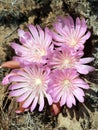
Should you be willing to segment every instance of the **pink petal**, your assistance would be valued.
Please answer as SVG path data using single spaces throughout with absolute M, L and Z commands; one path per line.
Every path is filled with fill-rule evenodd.
M 85 89 L 89 89 L 89 85 L 81 79 L 77 78 L 78 79 L 74 79 L 73 82 L 73 86 L 81 87 L 81 88 Z
M 25 46 L 29 47 L 27 46 L 32 47 L 32 43 L 34 43 L 34 41 L 32 35 L 31 36 L 30 32 L 26 32 L 20 29 L 18 30 L 18 34 L 20 38 L 20 42 L 24 44 L 24 46 Z
M 76 89 L 74 89 L 73 93 L 77 99 L 81 102 L 84 102 L 84 96 L 83 98 L 84 94 L 84 93 L 82 89 L 78 88 Z
M 11 47 L 15 50 L 16 54 L 20 55 L 24 52 L 28 51 L 27 48 L 20 45 L 16 43 L 11 43 Z
M 44 41 L 45 35 L 44 37 L 44 32 L 39 25 L 38 27 L 37 25 L 38 33 L 39 31 L 40 42 Z
M 67 101 L 67 107 L 70 108 L 71 108 L 73 104 L 72 99 L 73 101 L 73 96 L 70 96 L 68 100 Z M 75 98 L 74 99 L 75 101 Z
M 67 99 L 66 95 L 67 97 L 66 92 L 61 96 L 60 105 L 61 106 L 63 106 L 66 102 L 66 97 Z
M 75 92 L 82 96 L 85 96 L 84 92 L 81 88 L 77 87 L 78 88 L 75 88 L 73 92 Z
M 69 16 L 67 17 L 66 17 L 64 21 L 65 23 L 64 30 L 66 30 L 66 32 L 70 37 L 71 31 L 72 27 L 73 29 L 74 23 L 72 24 L 70 21 L 70 16 Z
M 76 86 L 84 89 L 89 89 L 89 85 L 87 84 L 76 84 Z
M 16 72 L 18 75 L 29 79 L 30 77 L 28 73 L 24 71 L 20 70 L 17 72 Z
M 44 106 L 44 98 L 42 92 L 40 92 L 39 103 L 39 111 L 43 111 L 42 110 Z
M 20 29 L 18 29 L 18 33 L 20 42 L 24 44 L 25 42 L 26 44 L 28 39 L 27 36 L 25 35 L 26 33 L 26 32 Z M 26 36 L 26 37 L 25 38 L 25 36 Z
M 34 38 L 36 44 L 38 41 L 40 41 L 39 38 L 38 32 L 36 28 L 37 27 L 32 26 L 34 25 L 30 25 L 28 26 L 31 33 Z
M 52 40 L 52 36 L 50 36 L 48 32 L 48 28 L 45 28 L 45 35 L 44 44 L 45 46 L 49 46 L 51 44 Z
M 31 93 L 31 91 L 29 91 L 25 93 L 17 98 L 17 102 L 21 102 L 26 100 L 26 99 Z
M 63 27 L 62 29 L 63 24 L 62 27 L 60 23 L 54 23 L 54 25 L 53 25 L 55 29 L 58 34 L 58 36 L 62 37 L 62 41 L 64 38 L 65 37 L 69 36 L 68 35 L 66 31 L 65 31 Z M 58 41 L 57 38 L 56 41 Z M 65 28 L 65 23 L 64 26 Z M 61 42 L 61 41 L 60 40 L 60 42 Z
M 68 16 L 67 19 L 68 19 L 71 26 L 72 27 L 74 27 L 74 21 L 72 17 L 70 16 Z
M 27 88 L 23 88 L 21 89 L 15 90 L 10 92 L 9 95 L 12 96 L 19 96 L 27 92 L 29 90 Z
M 82 64 L 85 64 L 93 61 L 95 59 L 92 57 L 88 57 L 90 58 L 81 58 L 79 62 Z
M 62 95 L 62 90 L 61 89 L 56 89 L 54 94 L 53 92 L 53 96 L 56 102 L 58 102 L 60 99 Z
M 32 92 L 30 96 L 29 94 L 29 96 L 26 100 L 22 106 L 24 108 L 25 108 L 29 107 L 31 103 L 32 103 L 34 98 L 35 98 L 35 96 Z
M 30 109 L 31 112 L 34 110 L 37 104 L 38 100 L 38 96 L 35 97 Z
M 82 37 L 86 32 L 87 28 L 86 22 L 84 18 L 82 18 L 81 22 L 80 26 L 81 25 L 80 31 L 78 37 Z M 77 25 L 76 24 L 76 26 L 77 26 Z
M 25 83 L 18 83 L 10 85 L 9 90 L 13 90 L 26 87 L 28 85 Z
M 88 74 L 90 72 L 95 70 L 95 68 L 88 65 L 79 65 L 77 66 L 76 67 L 78 72 L 82 74 Z
M 25 32 L 21 29 L 18 29 L 18 35 L 19 37 L 23 37 Z
M 78 36 L 80 32 L 81 26 L 81 22 L 79 18 L 77 16 L 76 21 L 76 36 Z
M 72 107 L 72 103 L 73 104 L 75 105 L 76 103 L 75 99 L 72 93 L 68 90 L 66 94 L 67 94 L 66 101 L 67 106 L 70 108 Z
M 6 85 L 10 83 L 10 82 L 9 78 L 14 75 L 16 74 L 11 73 L 7 75 L 3 78 L 2 83 L 2 85 Z
M 88 38 L 92 35 L 91 34 L 89 31 L 85 34 L 87 35 L 84 35 L 81 39 L 81 41 L 85 41 L 84 42 L 88 39 L 90 39 Z
M 67 69 L 66 71 L 67 73 L 69 78 L 73 80 L 74 79 L 78 77 L 79 75 L 76 70 L 77 69 Z M 67 71 L 68 71 L 69 72 L 67 72 Z
M 45 95 L 48 101 L 48 102 L 50 106 L 53 102 L 52 98 L 49 94 L 45 93 Z
M 55 31 L 59 34 L 63 34 L 61 33 L 65 31 L 62 30 L 62 23 L 58 22 L 55 22 L 53 25 L 53 26 L 55 29 Z
M 26 82 L 26 78 L 25 77 L 17 76 L 11 76 L 9 79 L 10 82 Z
M 65 39 L 61 38 L 63 37 L 61 36 L 60 35 L 55 33 L 56 32 L 52 32 L 52 36 L 55 41 L 61 42 L 65 42 Z

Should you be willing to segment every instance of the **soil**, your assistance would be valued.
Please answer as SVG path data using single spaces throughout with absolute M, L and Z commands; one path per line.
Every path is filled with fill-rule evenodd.
M 16 114 L 15 111 L 18 106 L 18 104 L 16 103 L 14 98 L 10 98 L 8 95 L 8 86 L 2 86 L 1 82 L 0 84 L 0 130 L 98 130 L 98 75 L 98 22 L 98 0 L 44 0 L 0 0 L 0 63 L 3 63 L 5 61 L 11 60 L 13 56 L 15 54 L 13 50 L 10 46 L 11 42 L 14 41 L 18 40 L 18 36 L 17 31 L 18 28 L 27 29 L 27 25 L 31 23 L 35 25 L 38 24 L 42 26 L 43 27 L 47 26 L 51 28 L 52 24 L 55 20 L 57 16 L 63 16 L 70 15 L 75 19 L 77 16 L 81 18 L 81 17 L 85 17 L 88 26 L 88 30 L 90 30 L 92 34 L 90 38 L 87 42 L 85 48 L 85 57 L 92 56 L 95 58 L 94 62 L 90 64 L 95 67 L 95 71 L 83 77 L 90 86 L 90 89 L 86 91 L 85 101 L 83 104 L 79 103 L 74 107 L 70 109 L 66 108 L 66 106 L 63 107 L 59 115 L 57 116 L 53 116 L 50 110 L 48 105 L 46 105 L 43 111 L 39 113 L 36 109 L 34 112 L 27 112 L 20 114 Z M 10 69 L 6 69 L 2 68 L 4 69 L 0 69 L 0 81 L 2 81 L 3 77 L 8 73 L 9 73 Z

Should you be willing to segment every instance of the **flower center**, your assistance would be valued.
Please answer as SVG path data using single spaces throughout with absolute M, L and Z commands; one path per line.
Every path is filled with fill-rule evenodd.
M 70 88 L 70 81 L 66 79 L 63 81 L 64 88 L 63 86 L 63 91 L 65 91 L 69 86 Z
M 67 88 L 69 88 L 71 83 L 70 82 L 70 81 L 66 79 L 64 80 L 63 80 L 62 84 L 63 88 L 62 86 L 62 92 L 65 92 Z
M 44 56 L 45 54 L 45 50 L 42 50 L 41 52 L 41 56 Z
M 42 83 L 41 79 L 37 78 L 36 80 L 35 78 L 35 84 L 39 86 L 39 85 L 43 84 Z
M 42 60 L 42 56 L 46 55 L 46 51 L 44 49 L 38 48 L 34 51 L 36 52 L 34 53 L 36 61 L 41 61 Z
M 62 68 L 69 68 L 71 64 L 70 59 L 64 59 L 62 66 Z
M 73 38 L 71 42 L 71 46 L 75 46 L 77 43 L 75 39 Z
M 70 63 L 71 62 L 67 59 L 65 59 L 64 62 L 65 65 Z
M 70 81 L 68 80 L 64 80 L 64 84 L 65 86 L 69 86 L 70 85 Z

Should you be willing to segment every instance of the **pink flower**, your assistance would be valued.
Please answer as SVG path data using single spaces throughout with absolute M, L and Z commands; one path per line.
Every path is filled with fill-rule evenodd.
M 83 56 L 83 52 L 81 51 L 74 51 L 73 49 L 66 46 L 62 46 L 64 47 L 60 47 L 60 48 L 55 50 L 52 57 L 50 57 L 48 65 L 49 64 L 52 68 L 53 69 L 61 69 L 72 68 L 76 69 L 79 73 L 83 74 L 87 74 L 95 69 L 94 68 L 94 67 L 87 65 L 85 65 L 85 64 L 90 62 L 94 60 L 95 59 L 91 57 L 85 58 L 80 58 Z
M 80 20 L 77 16 L 76 21 L 76 22 L 75 24 L 71 16 L 67 16 L 69 17 L 62 18 L 58 18 L 58 21 L 53 24 L 55 25 L 53 25 L 56 32 L 52 32 L 53 38 L 56 41 L 53 43 L 59 46 L 63 45 L 64 44 L 75 49 L 76 50 L 81 49 L 79 48 L 83 49 L 84 48 L 84 44 L 86 41 L 90 36 L 90 32 L 87 32 L 86 34 L 87 28 L 87 27 L 85 19 L 83 18 Z
M 30 65 L 25 67 L 21 69 L 18 69 L 14 70 L 15 74 L 15 75 L 9 77 L 9 81 L 12 82 L 12 85 L 10 85 L 9 90 L 10 90 L 10 94 L 8 95 L 13 96 L 17 98 L 17 102 L 23 103 L 22 106 L 22 108 L 28 109 L 29 107 L 32 112 L 34 110 L 38 102 L 39 106 L 39 111 L 42 111 L 44 106 L 44 97 L 46 97 L 50 106 L 52 104 L 52 100 L 51 96 L 47 93 L 48 85 L 48 84 L 50 80 L 49 78 L 50 70 L 49 68 L 44 68 L 40 65 L 32 64 L 34 65 Z
M 76 103 L 75 96 L 79 101 L 80 102 L 84 102 L 84 93 L 82 89 L 83 87 L 83 89 L 87 89 L 89 88 L 88 84 L 81 79 L 79 78 L 79 74 L 75 71 L 77 70 L 71 69 L 66 69 L 64 70 L 55 70 L 51 75 L 51 81 L 49 85 L 49 90 L 48 90 L 52 96 L 53 100 L 55 103 L 60 102 L 60 106 L 62 106 L 66 104 L 67 106 L 67 107 L 71 108 L 73 104 L 76 105 Z
M 49 33 L 49 29 L 47 28 L 45 28 L 45 32 L 39 27 L 41 26 L 34 27 L 36 26 L 30 25 L 28 27 L 30 31 L 29 33 L 28 31 L 26 32 L 24 31 L 19 29 L 18 31 L 19 39 L 22 45 L 20 45 L 16 43 L 12 43 L 11 45 L 12 47 L 15 51 L 17 55 L 17 56 L 14 57 L 14 60 L 17 60 L 25 64 L 28 64 L 34 62 L 40 63 L 44 63 L 46 62 L 46 58 L 50 52 L 53 48 L 53 44 L 51 44 L 52 38 L 52 37 Z
M 71 16 L 67 16 L 69 17 L 62 18 L 58 18 L 57 22 L 54 23 L 53 28 L 54 26 L 54 31 L 50 31 L 47 27 L 43 30 L 40 26 L 36 26 L 30 25 L 28 27 L 29 31 L 24 31 L 20 29 L 18 31 L 19 38 L 20 44 L 13 42 L 11 45 L 14 50 L 15 50 L 16 56 L 14 56 L 12 61 L 7 62 L 1 65 L 0 68 L 4 67 L 13 68 L 13 70 L 3 79 L 2 84 L 5 85 L 10 84 L 9 89 L 9 95 L 12 97 L 16 97 L 16 101 L 19 102 L 19 109 L 15 112 L 19 113 L 30 110 L 32 112 L 36 107 L 38 103 L 39 107 L 39 111 L 42 111 L 44 107 L 45 103 L 44 98 L 46 98 L 48 102 L 49 105 L 52 105 L 51 110 L 53 110 L 54 114 L 58 114 L 60 111 L 61 106 L 65 105 L 65 104 L 70 108 L 74 105 L 76 105 L 76 99 L 80 102 L 84 102 L 84 97 L 85 95 L 83 89 L 88 89 L 89 85 L 83 80 L 79 77 L 79 73 L 82 74 L 87 74 L 95 69 L 93 67 L 87 64 L 91 62 L 95 59 L 91 57 L 83 58 L 84 52 L 83 53 L 84 45 L 84 44 L 89 37 L 90 37 L 90 32 L 88 31 L 87 33 L 87 27 L 85 19 L 83 17 L 82 19 L 76 18 L 76 22 L 75 23 Z M 14 68 L 17 67 L 17 69 Z

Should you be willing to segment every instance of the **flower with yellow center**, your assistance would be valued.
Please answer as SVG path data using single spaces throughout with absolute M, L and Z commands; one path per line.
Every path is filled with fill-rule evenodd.
M 53 98 L 53 100 L 56 104 L 57 103 L 59 102 L 61 107 L 62 106 L 65 104 L 68 105 L 66 106 L 70 108 L 73 106 L 71 105 L 76 105 L 76 101 L 75 96 L 80 102 L 84 102 L 84 93 L 82 89 L 82 88 L 84 89 L 88 89 L 89 87 L 89 86 L 86 82 L 79 78 L 79 75 L 75 69 L 73 69 L 69 68 L 71 69 L 58 70 L 54 70 L 54 71 L 51 76 L 51 81 L 49 85 L 50 87 L 50 92 Z
M 72 54 L 72 50 L 70 48 L 63 46 L 62 48 L 61 46 L 61 51 L 60 51 L 57 49 L 54 53 L 52 57 L 50 59 L 49 63 L 53 68 L 54 69 L 60 69 L 73 68 L 75 64 L 75 62 L 79 59 L 76 57 L 77 53 L 76 52 L 74 56 L 74 51 Z
M 68 46 L 73 48 L 73 49 L 77 50 L 81 48 L 82 49 L 84 49 L 84 45 L 86 41 L 87 40 L 88 40 L 91 34 L 89 31 L 87 33 L 87 27 L 86 20 L 84 18 L 80 19 L 77 16 L 75 23 L 71 16 L 68 16 L 64 18 L 60 17 L 57 20 L 53 25 L 53 26 L 55 30 L 55 32 L 52 32 L 53 39 L 55 42 L 56 40 L 55 45 L 60 46 L 64 45 L 64 44 Z
M 28 68 L 27 66 L 22 69 L 23 70 L 19 69 L 16 71 L 15 72 L 13 76 L 9 75 L 10 81 L 11 83 L 12 81 L 12 85 L 9 87 L 10 91 L 10 96 L 15 96 L 17 98 L 17 102 L 23 102 L 22 107 L 23 108 L 30 108 L 30 109 L 32 112 L 35 108 L 38 102 L 39 106 L 39 111 L 42 111 L 44 106 L 44 98 L 45 96 L 48 101 L 49 105 L 53 104 L 52 103 L 52 97 L 47 93 L 48 85 L 50 77 L 49 78 L 50 70 L 50 69 L 45 67 L 45 68 L 40 65 L 36 64 L 31 64 L 33 65 L 28 65 Z M 5 79 L 6 80 L 7 76 Z
M 36 63 L 34 62 L 41 63 L 46 63 L 47 59 L 48 56 L 53 49 L 53 44 L 51 44 L 52 40 L 52 36 L 49 33 L 50 30 L 47 28 L 44 29 L 46 30 L 42 30 L 40 26 L 36 26 L 30 25 L 28 26 L 30 31 L 26 32 L 24 31 L 19 29 L 18 31 L 19 37 L 19 39 L 22 45 L 20 45 L 16 43 L 12 43 L 11 45 L 13 49 L 14 49 L 17 56 L 14 57 L 14 59 L 20 62 L 25 64 L 29 64 L 33 62 Z M 46 58 L 43 58 L 44 57 Z

